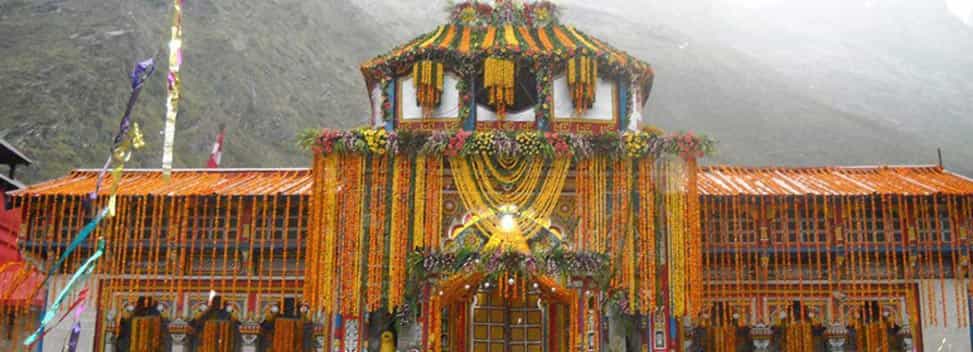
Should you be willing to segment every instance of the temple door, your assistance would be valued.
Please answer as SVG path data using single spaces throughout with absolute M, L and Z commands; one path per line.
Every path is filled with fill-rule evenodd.
M 546 352 L 546 306 L 539 303 L 539 296 L 535 293 L 529 293 L 525 299 L 513 300 L 502 298 L 492 290 L 483 290 L 476 295 L 472 307 L 473 318 L 470 323 L 472 340 L 470 345 L 473 352 Z

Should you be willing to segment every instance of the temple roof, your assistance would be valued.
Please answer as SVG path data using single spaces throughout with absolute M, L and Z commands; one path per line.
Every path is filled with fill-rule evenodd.
M 649 65 L 571 26 L 558 23 L 556 6 L 546 1 L 538 1 L 531 4 L 514 5 L 508 1 L 498 1 L 494 6 L 473 2 L 463 2 L 452 9 L 450 23 L 441 25 L 431 32 L 423 34 L 386 54 L 377 57 L 364 63 L 361 68 L 368 85 L 392 77 L 410 68 L 415 61 L 426 59 L 446 61 L 448 69 L 461 70 L 461 66 L 473 66 L 488 57 L 500 57 L 559 63 L 579 55 L 586 55 L 598 58 L 602 69 L 608 69 L 609 73 L 624 74 L 633 80 L 649 85 L 654 73 Z
M 716 196 L 753 195 L 759 196 L 846 195 L 931 195 L 935 194 L 958 195 L 973 195 L 973 180 L 945 170 L 937 166 L 870 166 L 848 167 L 808 167 L 804 168 L 711 166 L 701 168 L 699 182 L 700 194 Z
M 309 169 L 303 168 L 293 169 L 191 169 L 173 170 L 171 181 L 163 180 L 161 169 L 143 169 L 125 170 L 118 191 L 118 195 L 154 195 L 177 196 L 204 195 L 248 196 L 265 195 L 310 195 L 312 182 Z M 66 195 L 80 196 L 88 194 L 94 190 L 98 178 L 99 170 L 76 170 L 63 177 L 30 186 L 26 189 L 10 193 L 16 197 L 25 197 L 39 195 Z M 108 195 L 112 185 L 111 176 L 107 173 L 99 194 Z
M 935 166 L 872 166 L 850 167 L 758 167 L 710 166 L 701 168 L 699 175 L 700 194 L 704 196 L 731 196 L 746 195 L 761 196 L 844 195 L 973 195 L 973 180 Z M 172 182 L 163 181 L 161 170 L 125 170 L 119 195 L 162 195 L 173 196 L 206 195 L 258 196 L 265 195 L 307 195 L 311 193 L 312 180 L 310 170 L 306 168 L 286 169 L 195 169 L 173 170 Z M 17 197 L 41 195 L 67 195 L 82 196 L 93 190 L 98 176 L 98 170 L 77 170 L 63 177 L 31 186 L 27 189 L 10 193 Z M 108 175 L 100 193 L 107 195 L 111 182 Z
M 4 140 L 0 138 L 0 164 L 11 165 L 29 165 L 34 162 L 31 160 L 21 152 Z

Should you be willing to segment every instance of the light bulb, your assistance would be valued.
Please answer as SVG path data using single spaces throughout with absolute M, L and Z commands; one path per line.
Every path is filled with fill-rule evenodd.
M 512 278 L 511 278 L 507 280 L 507 283 L 511 285 L 513 285 L 515 282 L 516 281 Z
M 504 214 L 501 218 L 500 224 L 501 230 L 507 232 L 513 232 L 516 228 L 516 223 L 514 218 L 512 214 Z

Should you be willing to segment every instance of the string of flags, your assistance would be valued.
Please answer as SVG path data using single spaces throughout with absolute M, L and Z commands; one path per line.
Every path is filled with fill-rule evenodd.
M 131 121 L 131 114 L 144 83 L 154 71 L 154 59 L 149 59 L 137 63 L 130 76 L 132 89 L 126 109 L 112 143 L 112 152 L 100 173 L 94 190 L 87 200 L 92 203 L 97 197 L 105 174 L 111 166 L 112 184 L 108 203 L 74 238 L 64 252 L 49 268 L 43 282 L 39 287 L 43 287 L 77 248 L 83 244 L 106 217 L 113 217 L 115 213 L 116 195 L 125 163 L 130 160 L 133 151 L 142 148 L 145 142 L 138 124 Z M 66 298 L 79 285 L 83 285 L 94 270 L 98 260 L 104 254 L 105 240 L 99 237 L 97 250 L 79 267 L 46 310 L 37 329 L 24 341 L 24 346 L 30 346 L 44 336 Z M 87 295 L 81 295 L 71 306 L 67 312 L 82 308 Z M 65 319 L 61 317 L 55 326 Z
M 173 155 L 175 128 L 180 97 L 180 69 L 183 57 L 182 52 L 182 0 L 174 0 L 173 5 L 174 10 L 171 31 L 171 37 L 169 43 L 169 71 L 167 77 L 167 93 L 163 148 L 163 158 L 162 162 L 163 176 L 168 179 L 171 175 L 173 159 Z
M 211 154 L 207 162 L 207 168 L 219 168 L 221 162 L 222 150 L 225 132 L 225 128 L 221 126 L 220 131 L 217 135 Z

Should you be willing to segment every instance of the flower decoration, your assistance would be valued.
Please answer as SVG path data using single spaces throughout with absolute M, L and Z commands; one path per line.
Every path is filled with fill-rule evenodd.
M 528 131 L 513 132 L 493 131 L 437 131 L 433 132 L 413 130 L 389 132 L 381 128 L 362 128 L 350 131 L 342 131 L 329 129 L 304 131 L 299 136 L 299 141 L 302 146 L 317 153 L 354 153 L 378 155 L 397 154 L 443 155 L 449 157 L 477 155 L 494 155 L 549 158 L 558 157 L 571 157 L 577 159 L 585 159 L 598 155 L 632 159 L 657 156 L 663 154 L 679 156 L 685 159 L 702 157 L 713 152 L 715 142 L 703 136 L 686 133 L 663 136 L 656 130 L 629 131 L 622 134 L 613 131 L 596 134 L 580 134 Z
M 370 153 L 381 155 L 386 153 L 388 145 L 388 133 L 383 129 L 360 129 L 361 133 L 364 139 Z
M 495 145 L 496 152 L 501 155 L 508 156 L 513 156 L 519 154 L 520 147 L 517 141 L 512 137 L 510 133 L 495 133 L 493 141 Z
M 569 144 L 567 138 L 563 137 L 557 133 L 547 132 L 549 133 L 545 133 L 545 137 L 548 143 L 553 147 L 554 151 L 557 156 L 569 156 L 573 153 Z
M 520 153 L 524 156 L 534 156 L 538 155 L 542 152 L 541 141 L 537 132 L 527 131 L 517 133 L 516 140 L 520 147 Z
M 513 251 L 480 252 L 467 248 L 462 248 L 453 253 L 445 252 L 432 252 L 427 254 L 418 251 L 411 254 L 409 261 L 412 267 L 413 280 L 424 281 L 433 278 L 447 277 L 453 274 L 475 272 L 487 273 L 486 280 L 492 280 L 502 275 L 514 276 L 541 275 L 555 277 L 578 278 L 590 278 L 599 283 L 607 286 L 611 273 L 609 257 L 605 254 L 590 252 L 571 252 L 559 247 L 544 252 L 529 254 Z
M 494 132 L 482 132 L 484 133 L 479 133 L 473 136 L 472 147 L 472 152 L 476 154 L 487 155 L 492 155 L 494 150 Z
M 449 140 L 449 142 L 445 151 L 445 156 L 452 157 L 459 156 L 464 149 L 467 140 L 473 133 L 466 131 L 459 131 L 452 136 Z

